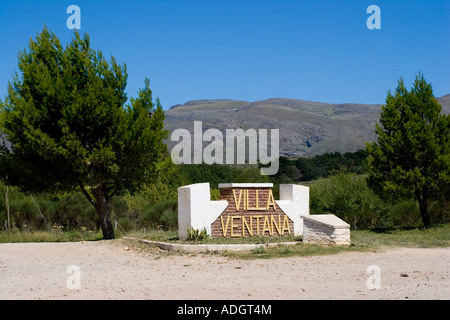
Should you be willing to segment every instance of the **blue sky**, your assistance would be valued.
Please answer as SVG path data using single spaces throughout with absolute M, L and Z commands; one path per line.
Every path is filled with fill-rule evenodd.
M 127 1 L 49 1 L 6 1 L 0 0 L 0 98 L 4 98 L 8 81 L 17 70 L 17 52 L 28 46 L 29 39 L 36 36 L 45 24 L 65 43 L 71 39 L 74 30 L 67 29 L 66 22 L 70 15 L 66 12 L 68 5 L 77 4 L 81 10 L 81 31 L 90 34 L 92 48 L 102 50 L 107 57 L 114 55 L 119 62 L 127 64 L 129 78 L 127 90 L 129 96 L 136 96 L 138 89 L 143 86 L 145 77 L 149 77 L 154 95 L 159 97 L 166 110 L 172 105 L 196 99 L 220 99 L 225 98 L 252 101 L 270 98 L 292 98 L 334 103 L 354 102 L 361 103 L 384 103 L 387 91 L 395 88 L 401 76 L 409 88 L 419 70 L 433 86 L 435 97 L 450 93 L 450 1 L 381 1 L 377 0 L 365 1 L 234 0 L 222 1 L 205 0 Z M 369 30 L 365 24 L 370 15 L 365 10 L 373 3 L 381 8 L 381 30 Z

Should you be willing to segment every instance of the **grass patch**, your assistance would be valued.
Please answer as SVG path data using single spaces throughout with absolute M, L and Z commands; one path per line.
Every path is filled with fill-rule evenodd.
M 177 241 L 178 239 L 178 231 L 176 230 L 167 231 L 159 229 L 155 229 L 153 230 L 149 230 L 144 233 L 140 232 L 131 232 L 127 234 L 127 236 L 136 238 L 157 241 L 170 242 Z
M 307 244 L 300 242 L 298 244 L 292 245 L 286 245 L 280 244 L 276 246 L 266 247 L 260 247 L 248 252 L 226 252 L 224 255 L 231 258 L 244 259 L 267 259 L 300 256 L 304 257 L 320 255 L 327 255 L 336 254 L 341 252 L 364 251 L 372 251 L 376 248 L 368 246 L 364 246 L 358 247 L 352 244 L 350 247 L 340 246 L 325 246 L 314 244 Z
M 4 231 L 0 232 L 0 243 L 16 243 L 39 242 L 69 242 L 86 241 L 90 241 L 101 240 L 103 237 L 101 231 L 95 232 L 76 230 L 69 230 L 67 231 L 54 232 L 50 231 L 27 231 L 23 232 L 19 231 L 8 232 Z
M 351 233 L 352 243 L 358 246 L 368 245 L 373 246 L 408 247 L 418 247 L 422 248 L 439 247 L 450 247 L 450 224 L 443 224 L 439 225 L 436 225 L 427 229 L 419 228 L 392 228 L 368 230 L 352 230 Z
M 162 241 L 171 243 L 182 244 L 250 244 L 261 244 L 273 242 L 281 242 L 300 241 L 302 238 L 294 236 L 276 237 L 258 237 L 236 238 L 209 238 L 195 241 L 191 240 L 178 240 L 178 231 L 171 231 L 153 230 L 144 234 L 140 233 L 130 233 L 129 236 L 135 237 L 141 239 L 151 240 L 156 241 Z

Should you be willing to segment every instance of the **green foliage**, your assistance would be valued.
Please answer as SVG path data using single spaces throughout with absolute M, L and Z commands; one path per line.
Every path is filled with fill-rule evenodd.
M 280 167 L 278 173 L 271 180 L 277 183 L 294 183 L 304 181 L 309 181 L 330 176 L 340 172 L 345 172 L 359 174 L 363 174 L 368 172 L 367 161 L 366 162 L 367 152 L 362 149 L 352 153 L 351 152 L 342 154 L 338 152 L 332 153 L 327 153 L 308 158 L 306 157 L 302 157 L 295 159 L 289 159 L 285 157 L 280 157 Z
M 327 213 L 336 215 L 354 227 L 355 221 L 358 228 L 375 228 L 384 226 L 388 223 L 387 208 L 384 202 L 367 186 L 366 177 L 361 175 L 347 174 L 341 173 L 327 178 L 323 178 L 313 182 L 310 186 L 310 202 L 311 214 L 318 214 Z
M 122 217 L 118 219 L 117 222 L 122 229 L 123 231 L 128 232 L 132 231 L 134 228 L 133 221 L 130 219 L 126 217 Z
M 266 253 L 266 248 L 264 246 L 260 246 L 256 248 L 251 251 L 253 255 L 254 254 L 258 255 Z
M 183 173 L 177 166 L 172 163 L 170 159 L 166 159 L 161 165 L 159 171 L 159 175 L 149 183 L 144 184 L 138 191 L 132 192 L 128 191 L 123 197 L 126 201 L 132 210 L 136 210 L 140 212 L 144 211 L 145 209 L 165 200 L 173 200 L 177 199 L 177 188 L 184 185 L 190 184 L 191 182 L 187 180 Z
M 218 189 L 211 189 L 211 200 L 213 201 L 217 200 L 220 196 L 220 190 Z
M 409 91 L 405 88 L 402 78 L 399 82 L 394 94 L 389 91 L 380 116 L 380 124 L 376 124 L 376 133 L 379 141 L 367 144 L 368 158 L 370 169 L 370 186 L 380 194 L 390 197 L 415 197 L 418 202 L 423 223 L 425 227 L 429 227 L 431 222 L 428 212 L 429 199 L 440 197 L 448 197 L 450 189 L 450 115 L 441 114 L 442 108 L 433 95 L 431 85 L 424 80 L 423 75 L 419 74 L 416 78 L 413 88 Z
M 165 230 L 173 230 L 177 229 L 178 225 L 178 210 L 170 207 L 164 210 L 161 215 L 160 220 L 161 224 Z
M 440 199 L 431 202 L 429 206 L 429 210 L 431 221 L 433 221 L 433 223 L 446 223 L 450 222 L 450 200 Z
M 433 247 L 450 247 L 450 224 L 437 224 L 427 229 L 415 227 L 413 228 L 399 228 L 399 227 L 368 230 L 357 230 L 352 233 L 352 242 L 357 246 L 361 246 L 366 245 L 374 247 L 381 246 L 408 247 L 422 247 L 426 248 Z
M 12 230 L 32 231 L 43 230 L 62 231 L 80 229 L 92 231 L 98 229 L 95 209 L 80 192 L 62 195 L 59 199 L 43 193 L 39 194 L 31 194 L 22 192 L 16 187 L 9 187 L 9 194 L 11 225 Z M 0 199 L 0 218 L 1 226 L 4 227 L 4 223 L 6 219 L 6 205 L 3 196 Z M 0 194 L 4 195 L 5 187 L 3 182 L 0 182 Z
M 213 164 L 209 165 L 206 164 L 190 165 L 183 164 L 178 166 L 180 177 L 184 182 L 186 184 L 192 184 L 196 183 L 209 182 L 211 188 L 218 188 L 218 184 L 221 183 L 233 181 L 246 170 L 246 166 L 242 166 L 232 165 L 234 166 L 226 165 Z
M 269 176 L 265 175 L 261 175 L 260 170 L 259 168 L 255 167 L 251 167 L 244 170 L 240 173 L 240 174 L 235 177 L 233 181 L 237 183 L 260 183 L 271 182 Z
M 421 225 L 421 218 L 419 208 L 417 201 L 413 200 L 405 200 L 397 203 L 393 205 L 389 208 L 389 216 L 392 226 L 407 227 L 417 226 Z
M 55 223 L 69 229 L 85 227 L 91 230 L 96 230 L 96 214 L 95 210 L 92 206 L 87 200 L 84 195 L 79 192 L 75 193 L 66 195 L 58 201 L 58 209 L 56 214 L 54 214 L 50 221 L 54 224 Z
M 101 233 L 97 232 L 88 231 L 80 230 L 72 230 L 59 232 L 49 231 L 41 231 L 21 232 L 16 230 L 11 232 L 0 231 L 0 243 L 33 242 L 63 242 L 86 241 L 91 241 L 100 240 L 102 237 Z
M 187 230 L 188 234 L 188 240 L 193 241 L 201 241 L 206 240 L 210 237 L 209 236 L 207 233 L 207 232 L 206 228 L 203 228 L 202 230 L 191 228 Z
M 64 48 L 56 35 L 45 27 L 29 44 L 29 48 L 20 52 L 18 56 L 20 75 L 16 74 L 8 87 L 8 96 L 1 103 L 0 128 L 11 144 L 11 148 L 2 147 L 0 157 L 0 173 L 2 177 L 8 176 L 8 183 L 19 186 L 23 191 L 57 193 L 63 191 L 71 192 L 80 190 L 97 211 L 105 239 L 114 238 L 109 216 L 109 203 L 113 196 L 125 190 L 137 190 L 142 184 L 152 181 L 157 175 L 163 159 L 167 152 L 163 139 L 167 138 L 169 132 L 164 129 L 164 113 L 158 98 L 154 104 L 148 78 L 136 98 L 131 98 L 128 106 L 125 90 L 127 82 L 126 65 L 120 66 L 113 56 L 108 63 L 101 51 L 90 48 L 90 39 L 86 33 L 82 38 L 76 31 L 71 42 Z
M 176 199 L 174 200 L 167 200 L 159 202 L 152 206 L 146 209 L 142 213 L 142 220 L 145 225 L 149 225 L 151 228 L 158 229 L 172 230 L 178 227 L 178 203 Z
M 334 214 L 349 223 L 352 227 L 363 228 L 369 228 L 414 227 L 421 226 L 421 217 L 418 202 L 414 199 L 399 199 L 387 201 L 374 192 L 368 185 L 366 175 L 357 175 L 340 173 L 334 176 L 319 179 L 310 183 L 310 206 L 311 214 L 320 214 L 325 213 Z M 450 221 L 450 201 L 441 200 L 432 202 L 429 209 L 432 220 L 436 223 L 446 223 Z

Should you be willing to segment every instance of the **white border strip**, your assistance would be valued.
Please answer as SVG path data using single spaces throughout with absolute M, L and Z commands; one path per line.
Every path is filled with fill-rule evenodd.
M 156 246 L 163 250 L 172 251 L 199 252 L 229 251 L 250 251 L 256 249 L 260 247 L 270 247 L 280 245 L 295 245 L 302 242 L 298 241 L 284 242 L 271 243 L 257 244 L 175 244 L 164 242 L 141 239 L 137 239 L 133 237 L 123 237 L 123 239 L 136 240 L 140 243 L 146 244 L 150 246 Z

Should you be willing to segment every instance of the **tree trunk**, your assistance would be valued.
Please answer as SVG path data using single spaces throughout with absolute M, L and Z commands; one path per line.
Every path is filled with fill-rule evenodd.
M 88 200 L 94 207 L 99 216 L 99 223 L 102 230 L 103 236 L 105 240 L 115 239 L 114 230 L 110 218 L 110 210 L 109 204 L 112 197 L 115 192 L 112 193 L 112 195 L 108 195 L 108 191 L 106 187 L 102 184 L 96 187 L 91 189 L 92 194 L 94 198 L 87 192 L 83 184 L 81 182 L 79 185 L 82 192 Z
M 115 239 L 114 230 L 110 218 L 109 202 L 110 198 L 108 196 L 106 189 L 102 184 L 100 186 L 92 190 L 95 200 L 95 207 L 97 212 L 99 216 L 99 223 L 102 230 L 104 240 L 108 240 Z
M 96 209 L 99 215 L 99 220 L 100 226 L 102 230 L 103 235 L 103 239 L 108 240 L 115 239 L 114 231 L 109 215 L 108 205 L 100 208 L 100 210 Z
M 420 211 L 423 224 L 425 228 L 429 228 L 431 225 L 430 218 L 428 212 L 428 200 L 426 195 L 422 194 L 418 194 L 417 196 L 419 204 Z

